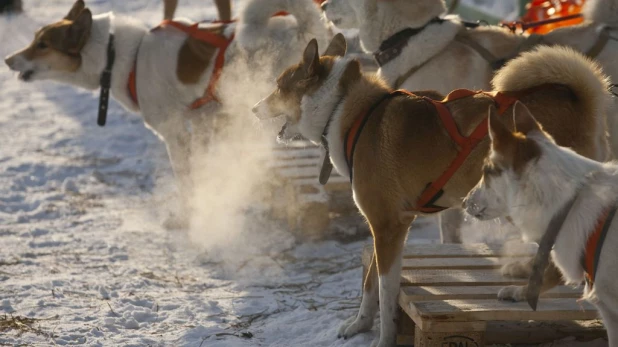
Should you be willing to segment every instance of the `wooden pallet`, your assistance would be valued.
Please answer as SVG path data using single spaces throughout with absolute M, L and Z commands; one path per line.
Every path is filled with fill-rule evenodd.
M 274 161 L 269 164 L 277 181 L 282 182 L 284 195 L 280 202 L 281 217 L 287 220 L 288 227 L 292 230 L 300 230 L 305 235 L 312 235 L 319 238 L 331 222 L 331 214 L 341 214 L 358 215 L 357 210 L 352 199 L 351 186 L 348 180 L 340 175 L 334 169 L 327 184 L 323 186 L 319 183 L 318 179 L 324 154 L 323 150 L 309 142 L 310 141 L 295 141 L 286 145 L 277 145 L 274 149 Z
M 510 247 L 507 255 L 500 245 L 474 244 L 452 245 L 407 245 L 404 254 L 399 303 L 402 311 L 399 326 L 398 345 L 431 346 L 441 347 L 476 346 L 498 343 L 518 344 L 545 343 L 569 336 L 590 339 L 606 336 L 596 310 L 590 303 L 578 300 L 582 294 L 582 288 L 559 286 L 542 296 L 537 311 L 532 311 L 527 303 L 514 303 L 497 301 L 497 293 L 503 286 L 525 284 L 526 280 L 505 278 L 497 271 L 504 263 L 525 259 L 535 254 L 536 244 L 522 244 Z M 362 255 L 365 268 L 369 264 L 372 252 L 371 247 L 367 247 Z

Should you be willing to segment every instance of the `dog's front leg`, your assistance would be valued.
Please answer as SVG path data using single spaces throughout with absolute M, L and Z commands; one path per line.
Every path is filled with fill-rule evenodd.
M 179 189 L 179 198 L 180 204 L 179 211 L 168 219 L 164 223 L 167 228 L 184 228 L 188 227 L 190 212 L 190 206 L 189 202 L 191 195 L 193 185 L 190 168 L 191 146 L 191 135 L 182 122 L 174 122 L 165 127 L 164 131 L 158 131 L 165 140 L 168 154 Z
M 380 329 L 380 334 L 379 338 L 373 342 L 372 347 L 390 347 L 395 346 L 397 333 L 398 295 L 399 293 L 403 249 L 408 230 L 409 224 L 394 224 L 390 223 L 381 225 L 374 225 L 369 220 L 373 232 L 379 282 Z
M 463 210 L 458 208 L 454 208 L 443 211 L 439 214 L 440 236 L 442 244 L 449 243 L 461 243 L 461 229 L 464 219 Z
M 373 321 L 378 308 L 378 277 L 375 250 L 370 265 L 367 269 L 367 273 L 364 274 L 363 293 L 360 308 L 358 314 L 345 321 L 340 327 L 338 333 L 338 338 L 342 338 L 346 339 L 359 333 L 367 331 L 371 329 L 373 325 Z

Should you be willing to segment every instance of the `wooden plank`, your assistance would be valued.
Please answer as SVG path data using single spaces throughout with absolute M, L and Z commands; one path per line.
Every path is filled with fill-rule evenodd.
M 400 292 L 399 301 L 402 307 L 413 301 L 450 300 L 492 299 L 496 299 L 499 291 L 504 286 L 424 286 L 420 287 L 416 286 L 407 286 L 401 288 Z M 558 286 L 547 292 L 542 294 L 541 297 L 548 298 L 572 298 L 576 299 L 582 297 L 582 288 L 574 288 L 567 286 Z
M 415 326 L 415 338 L 414 347 L 434 347 L 457 346 L 468 346 L 485 347 L 485 340 L 484 331 L 477 331 L 465 329 L 459 330 L 451 330 L 448 332 L 444 332 L 424 331 L 419 326 Z
M 448 322 L 428 321 L 423 331 L 428 332 L 451 332 L 474 331 L 485 331 L 488 322 L 480 321 L 476 321 L 472 322 L 468 321 L 464 322 Z
M 600 338 L 608 338 L 605 329 L 601 321 L 596 320 L 556 321 L 505 321 L 487 322 L 487 329 L 485 335 L 485 340 L 487 344 L 532 344 L 549 343 L 569 337 L 573 337 L 580 341 L 588 341 Z
M 537 245 L 533 243 L 523 243 L 510 245 L 505 249 L 504 245 L 496 244 L 456 244 L 412 245 L 407 245 L 404 251 L 404 258 L 446 258 L 469 257 L 513 257 L 532 256 L 536 253 Z
M 316 174 L 315 176 L 307 177 L 294 178 L 293 180 L 294 184 L 298 185 L 309 184 L 319 184 L 318 177 Z M 349 187 L 350 185 L 349 180 L 337 174 L 333 171 L 333 172 L 329 181 L 326 186 L 333 184 L 346 183 Z
M 560 299 L 543 299 L 539 301 L 537 311 L 532 311 L 526 302 L 513 303 L 494 300 L 455 300 L 411 302 L 404 309 L 421 329 L 427 329 L 430 321 L 447 322 L 488 321 L 512 321 L 527 320 L 546 321 L 569 320 L 586 320 L 598 318 L 598 313 L 593 305 L 587 302 L 574 299 L 564 298 Z
M 518 260 L 522 260 L 523 261 L 529 259 L 528 257 L 517 257 L 520 259 L 516 259 L 509 257 L 467 257 L 465 258 L 405 258 L 402 263 L 403 269 L 411 270 L 416 269 L 420 270 L 425 269 L 499 269 L 505 264 Z
M 270 163 L 268 167 L 275 169 L 275 170 L 298 166 L 307 167 L 305 166 L 318 167 L 319 163 L 318 164 L 319 158 L 317 157 L 306 157 L 302 158 L 291 158 L 284 160 L 277 160 Z
M 425 259 L 439 259 L 458 258 L 458 261 L 462 261 L 462 258 L 494 258 L 498 257 L 509 258 L 518 258 L 532 256 L 536 253 L 537 245 L 533 243 L 521 243 L 523 244 L 509 245 L 506 252 L 503 245 L 473 244 L 413 244 L 407 245 L 404 249 L 404 257 L 403 264 L 411 264 L 407 260 L 414 259 L 420 260 L 419 265 L 424 261 L 429 262 Z M 370 244 L 364 247 L 363 252 L 373 252 L 373 245 Z
M 401 286 L 491 286 L 522 285 L 527 283 L 527 279 L 518 279 L 503 277 L 498 271 L 478 270 L 402 270 Z
M 600 320 L 588 320 L 586 321 L 521 321 L 513 322 L 509 321 L 487 322 L 484 339 L 485 345 L 502 344 L 510 345 L 551 343 L 569 337 L 574 337 L 578 341 L 588 341 L 600 338 L 606 338 L 607 334 Z M 458 330 L 450 330 L 451 333 L 446 335 L 452 335 L 461 336 L 457 331 L 474 331 L 472 330 L 466 330 L 464 325 Z M 448 346 L 450 341 L 439 341 L 435 341 L 436 345 L 441 347 Z M 456 346 L 474 346 L 470 343 L 466 344 L 456 344 Z M 401 340 L 408 343 L 400 345 L 409 345 L 409 338 Z M 437 328 L 438 330 L 453 329 L 447 325 L 445 329 Z M 468 324 L 468 322 L 450 323 L 451 324 Z M 440 337 L 439 334 L 433 334 L 432 338 Z M 426 337 L 428 333 L 422 332 Z

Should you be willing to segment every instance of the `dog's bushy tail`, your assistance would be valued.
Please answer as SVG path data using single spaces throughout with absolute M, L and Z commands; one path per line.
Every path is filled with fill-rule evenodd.
M 237 32 L 237 38 L 242 45 L 249 49 L 259 49 L 264 44 L 264 40 L 268 35 L 268 26 L 271 21 L 274 23 L 283 19 L 279 17 L 273 17 L 276 13 L 286 12 L 294 17 L 296 21 L 298 29 L 297 30 L 299 38 L 305 38 L 301 44 L 307 44 L 311 38 L 315 38 L 321 43 L 328 43 L 328 28 L 319 8 L 313 0 L 249 0 L 242 11 Z
M 618 27 L 618 0 L 588 0 L 585 4 L 583 10 L 584 17 L 588 20 L 601 23 L 604 23 L 611 27 Z
M 244 24 L 252 26 L 261 27 L 266 26 L 273 16 L 280 12 L 287 12 L 295 17 L 299 26 L 306 28 L 321 22 L 321 14 L 316 4 L 311 0 L 249 0 L 241 15 L 241 20 Z
M 609 91 L 609 79 L 602 71 L 599 65 L 575 50 L 567 47 L 556 46 L 552 47 L 546 46 L 541 46 L 537 49 L 525 53 L 507 63 L 502 69 L 497 72 L 492 81 L 494 90 L 503 91 L 516 91 L 528 89 L 543 84 L 560 84 L 568 86 L 576 96 L 585 112 L 596 115 L 605 115 L 612 100 Z

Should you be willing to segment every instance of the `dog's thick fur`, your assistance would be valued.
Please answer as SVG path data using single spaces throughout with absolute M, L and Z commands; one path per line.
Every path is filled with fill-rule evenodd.
M 203 44 L 172 27 L 150 31 L 146 26 L 131 19 L 108 13 L 93 16 L 82 0 L 78 0 L 65 18 L 60 21 L 41 28 L 30 45 L 6 58 L 5 62 L 12 69 L 20 72 L 20 79 L 26 81 L 53 80 L 92 90 L 99 88 L 99 80 L 107 60 L 107 49 L 110 31 L 114 33 L 116 57 L 112 72 L 111 95 L 126 109 L 141 113 L 146 124 L 166 143 L 171 162 L 180 187 L 181 198 L 187 199 L 191 191 L 190 162 L 191 145 L 195 138 L 212 132 L 212 123 L 222 104 L 212 102 L 192 112 L 189 107 L 193 101 L 202 96 L 211 78 L 217 49 Z M 318 8 L 311 0 L 250 0 L 242 12 L 239 21 L 226 27 L 222 34 L 228 37 L 234 33 L 236 37 L 226 52 L 226 66 L 230 61 L 250 64 L 254 60 L 269 61 L 268 65 L 259 67 L 260 71 L 269 70 L 276 74 L 298 59 L 300 50 L 313 38 L 326 43 L 330 35 Z M 136 84 L 139 107 L 131 99 L 127 85 L 129 73 L 136 66 Z M 236 71 L 224 68 L 219 83 L 226 83 L 227 75 L 232 75 L 228 83 L 247 83 L 248 75 L 241 79 Z M 226 95 L 219 96 L 223 105 L 236 102 Z M 271 17 L 278 11 L 286 11 L 293 16 Z
M 421 67 L 399 87 L 410 90 L 436 90 L 442 94 L 458 88 L 476 89 L 489 89 L 494 71 L 489 63 L 472 47 L 454 38 L 459 35 L 478 43 L 498 59 L 511 58 L 527 47 L 525 36 L 511 34 L 507 29 L 494 26 L 484 26 L 467 31 L 455 16 L 449 16 L 447 22 L 430 24 L 421 32 L 409 39 L 408 43 L 399 56 L 379 69 L 378 73 L 391 85 L 413 67 Z M 419 28 L 447 11 L 443 0 L 393 0 L 389 1 L 367 0 L 329 0 L 323 7 L 327 18 L 337 26 L 344 29 L 358 28 L 361 44 L 367 52 L 376 52 L 383 41 L 404 28 Z M 570 46 L 581 52 L 588 52 L 598 39 L 600 30 L 608 26 L 611 37 L 618 37 L 618 0 L 588 0 L 584 8 L 585 22 L 575 26 L 559 28 L 545 35 L 539 43 Z M 461 242 L 460 227 L 464 219 L 459 209 L 451 209 L 440 214 L 441 239 L 445 242 Z M 618 41 L 611 38 L 596 58 L 606 72 L 614 81 L 618 81 L 618 65 L 614 62 L 618 52 Z M 612 152 L 618 153 L 618 115 L 614 115 L 618 110 L 618 104 L 608 105 L 616 111 L 609 111 L 608 123 Z
M 395 97 L 379 105 L 368 120 L 357 143 L 353 161 L 354 179 L 352 185 L 355 202 L 370 225 L 374 239 L 374 256 L 365 279 L 363 297 L 359 313 L 341 326 L 340 336 L 348 337 L 371 328 L 379 304 L 381 322 L 380 337 L 376 344 L 382 347 L 394 345 L 396 332 L 395 317 L 401 267 L 401 255 L 408 229 L 417 213 L 407 211 L 416 201 L 427 183 L 438 177 L 456 155 L 457 149 L 445 130 L 433 106 L 419 97 Z M 279 77 L 277 89 L 253 108 L 259 119 L 284 116 L 288 122 L 281 134 L 284 139 L 300 134 L 318 144 L 328 123 L 327 138 L 332 162 L 340 174 L 346 177 L 350 175 L 343 152 L 343 137 L 354 121 L 391 90 L 379 77 L 361 74 L 358 61 L 344 57 L 345 41 L 341 35 L 336 35 L 326 51 L 326 56 L 319 57 L 317 44 L 313 41 L 307 46 L 301 63 L 291 67 Z M 572 50 L 544 47 L 514 60 L 501 71 L 495 81 L 496 88 L 501 91 L 527 90 L 546 83 L 556 83 L 562 87 L 541 88 L 527 93 L 519 99 L 540 116 L 540 120 L 559 143 L 566 144 L 590 158 L 605 158 L 607 143 L 600 143 L 605 131 L 605 112 L 612 96 L 607 92 L 607 82 L 597 66 Z M 479 144 L 446 186 L 444 195 L 436 202 L 442 206 L 458 206 L 465 195 L 480 179 L 482 162 L 489 149 L 489 138 Z M 494 102 L 492 98 L 482 94 L 449 102 L 448 106 L 461 133 L 467 135 L 487 117 L 487 110 Z M 436 92 L 417 92 L 430 97 L 440 97 Z M 522 74 L 522 69 L 531 73 Z M 563 63 L 554 64 L 557 59 Z
M 571 199 L 576 199 L 559 232 L 552 254 L 553 260 L 568 283 L 578 285 L 584 280 L 584 269 L 580 260 L 584 253 L 588 239 L 595 230 L 601 214 L 618 203 L 618 166 L 614 163 L 603 164 L 586 158 L 567 148 L 558 146 L 554 140 L 536 120 L 524 105 L 516 104 L 514 112 L 515 134 L 503 126 L 505 121 L 495 114 L 489 115 L 491 150 L 486 163 L 483 178 L 467 198 L 467 211 L 481 219 L 487 219 L 507 215 L 534 240 L 540 238 L 547 229 L 550 221 Z M 586 286 L 585 297 L 597 305 L 607 329 L 610 347 L 618 344 L 618 283 L 614 272 L 618 265 L 618 259 L 613 252 L 618 246 L 618 217 L 610 222 L 610 228 L 603 244 L 593 287 Z M 508 287 L 502 290 L 523 300 L 525 296 L 525 288 Z

